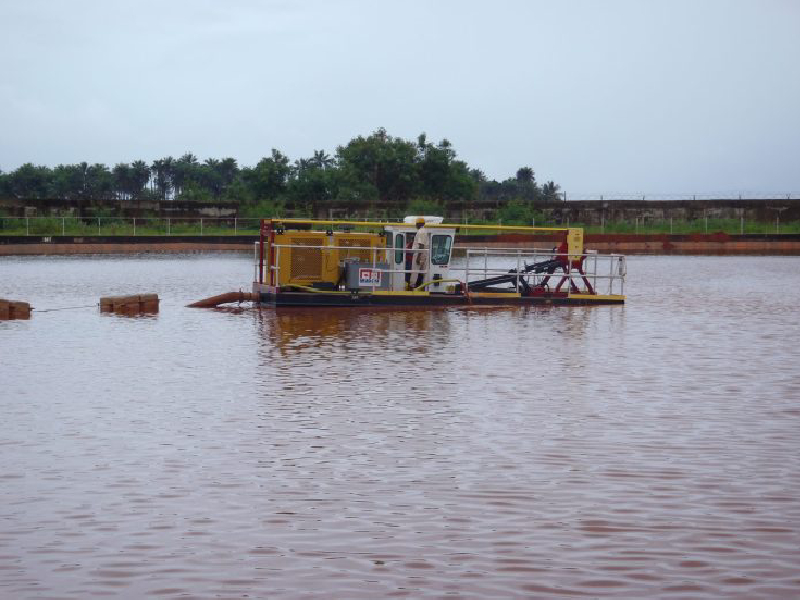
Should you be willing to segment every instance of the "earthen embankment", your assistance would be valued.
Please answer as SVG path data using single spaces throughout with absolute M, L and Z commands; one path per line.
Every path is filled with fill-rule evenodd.
M 603 254 L 615 253 L 627 255 L 647 254 L 658 255 L 800 255 L 800 234 L 755 234 L 733 235 L 721 233 L 706 234 L 587 234 L 584 241 L 585 247 Z M 562 240 L 556 235 L 501 234 L 503 235 L 465 236 L 459 238 L 459 245 L 471 247 L 524 247 L 553 248 Z
M 253 253 L 258 235 L 230 236 L 0 236 L 0 256 L 118 254 Z M 753 234 L 735 235 L 714 233 L 710 234 L 586 234 L 585 247 L 603 253 L 669 255 L 800 255 L 800 234 Z M 502 234 L 498 235 L 459 235 L 457 247 L 526 247 L 549 248 L 557 245 L 560 239 L 553 235 Z
M 221 253 L 252 253 L 254 243 L 258 240 L 258 236 L 242 236 L 0 236 L 0 256 L 23 255 L 76 255 L 99 254 L 148 254 Z

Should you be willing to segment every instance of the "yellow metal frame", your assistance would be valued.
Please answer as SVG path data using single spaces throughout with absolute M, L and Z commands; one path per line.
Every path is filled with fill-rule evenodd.
M 569 293 L 568 297 L 577 299 L 593 301 L 621 300 L 625 300 L 627 296 L 613 294 L 609 295 L 593 294 L 595 295 L 579 293 L 577 294 L 573 293 Z
M 450 224 L 443 223 L 426 223 L 425 228 L 443 228 L 465 230 L 515 231 L 530 232 L 567 232 L 575 230 L 583 232 L 578 228 L 556 228 L 521 226 L 505 225 Z M 394 222 L 363 221 L 322 220 L 304 219 L 272 219 L 273 224 L 277 226 L 291 224 L 305 224 L 325 226 L 345 225 L 375 227 L 415 227 L 414 223 Z
M 469 296 L 475 298 L 520 298 L 522 297 L 520 293 L 512 292 L 508 293 L 484 292 L 470 292 Z
M 417 296 L 415 297 L 424 296 L 430 296 L 430 291 L 398 291 L 380 290 L 376 290 L 373 292 L 369 292 L 370 294 L 384 296 Z
M 324 249 L 327 246 L 341 246 L 339 241 L 366 236 L 370 238 L 370 248 L 386 250 L 382 239 L 377 233 L 367 232 L 334 231 L 330 237 L 324 231 L 304 230 L 290 230 L 275 235 L 275 245 L 289 245 L 288 238 L 305 238 L 311 241 L 326 241 L 320 247 L 322 265 L 319 276 L 291 277 L 292 250 L 285 248 L 280 248 L 278 285 L 297 284 L 310 284 L 316 282 L 337 282 L 339 275 L 339 265 L 344 253 L 335 248 Z M 505 225 L 450 224 L 443 223 L 426 223 L 425 227 L 433 229 L 479 230 L 485 231 L 535 233 L 539 232 L 567 232 L 567 252 L 569 259 L 575 261 L 580 260 L 584 252 L 584 233 L 582 228 L 537 227 Z M 317 226 L 330 230 L 333 226 L 372 227 L 384 228 L 388 227 L 409 228 L 415 225 L 403 222 L 357 221 L 299 219 L 272 219 L 273 227 L 280 228 L 293 225 Z M 383 260 L 388 255 L 389 249 L 384 257 L 378 255 L 377 260 Z M 304 248 L 308 252 L 316 252 L 312 249 Z

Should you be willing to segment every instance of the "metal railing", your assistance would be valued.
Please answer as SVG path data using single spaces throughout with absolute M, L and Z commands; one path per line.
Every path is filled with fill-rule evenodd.
M 156 235 L 255 235 L 259 230 L 260 218 L 221 217 L 185 218 L 160 218 L 150 217 L 140 218 L 94 217 L 0 217 L 0 235 L 50 236 L 119 235 L 135 236 Z
M 186 218 L 48 217 L 0 217 L 0 235 L 39 236 L 107 236 L 258 235 L 260 218 L 221 217 Z M 765 220 L 747 219 L 743 217 L 733 218 L 720 218 L 708 213 L 699 218 L 689 219 L 644 217 L 635 217 L 627 219 L 608 219 L 601 214 L 598 222 L 571 221 L 567 216 L 558 222 L 551 217 L 545 220 L 533 219 L 529 222 L 510 222 L 501 220 L 485 222 L 486 226 L 493 225 L 555 227 L 580 227 L 587 233 L 616 234 L 666 234 L 722 233 L 731 234 L 770 234 L 800 233 L 800 221 L 788 221 L 780 217 L 784 207 L 772 208 L 775 219 Z M 448 218 L 448 222 L 457 225 L 463 223 L 477 224 L 475 220 Z M 470 233 L 498 233 L 488 229 L 484 232 L 477 230 Z
M 606 294 L 624 294 L 624 281 L 627 274 L 627 266 L 625 256 L 617 254 L 602 255 L 591 251 L 577 256 L 583 257 L 582 273 L 572 265 L 572 259 L 565 261 L 566 270 L 537 273 L 523 273 L 524 267 L 537 263 L 551 260 L 559 254 L 551 249 L 533 248 L 529 249 L 511 248 L 468 248 L 463 249 L 465 264 L 457 267 L 451 259 L 450 272 L 464 272 L 464 279 L 467 283 L 510 274 L 507 261 L 504 268 L 490 263 L 491 258 L 493 263 L 500 259 L 515 259 L 514 288 L 519 289 L 522 279 L 531 287 L 541 286 L 543 282 L 555 277 L 564 278 L 562 284 L 566 283 L 571 290 L 574 281 L 580 283 L 584 277 L 591 282 L 593 288 L 597 292 L 597 281 L 608 283 Z M 478 264 L 472 264 L 474 258 Z
M 780 201 L 785 200 L 800 199 L 800 192 L 796 191 L 772 192 L 758 192 L 752 191 L 730 192 L 692 193 L 633 193 L 629 192 L 623 193 L 615 192 L 593 193 L 570 193 L 564 191 L 557 194 L 558 198 L 563 201 L 623 201 L 627 200 L 658 201 L 724 200 L 771 200 Z
M 512 248 L 454 248 L 448 267 L 449 274 L 464 273 L 463 277 L 454 277 L 468 286 L 471 282 L 502 275 L 509 275 L 508 262 L 503 267 L 493 264 L 499 259 L 513 258 L 516 262 L 514 288 L 519 290 L 522 279 L 531 287 L 540 286 L 551 277 L 561 278 L 560 287 L 567 283 L 567 289 L 579 288 L 583 278 L 591 281 L 592 288 L 598 294 L 598 282 L 607 284 L 605 293 L 624 295 L 625 278 L 627 274 L 627 265 L 625 256 L 618 254 L 601 255 L 595 252 L 587 252 L 578 256 L 583 258 L 582 271 L 574 267 L 572 259 L 565 261 L 565 267 L 559 272 L 523 272 L 524 266 L 551 260 L 560 254 L 551 249 L 533 248 L 528 249 Z M 321 252 L 334 250 L 351 252 L 367 251 L 371 253 L 371 267 L 374 271 L 391 275 L 420 272 L 416 269 L 378 268 L 378 262 L 389 260 L 396 249 L 370 246 L 320 246 L 275 244 L 275 265 L 265 265 L 274 275 L 274 281 L 280 282 L 281 251 L 285 248 L 308 250 Z M 426 277 L 431 274 L 430 248 L 420 249 L 403 249 L 403 253 L 426 253 L 429 257 L 425 271 Z M 256 280 L 259 280 L 258 265 L 258 244 L 255 245 Z M 465 260 L 464 265 L 458 265 L 457 252 L 462 252 Z M 373 283 L 367 286 L 374 290 L 381 284 Z M 478 265 L 470 264 L 472 259 L 477 259 L 482 263 Z

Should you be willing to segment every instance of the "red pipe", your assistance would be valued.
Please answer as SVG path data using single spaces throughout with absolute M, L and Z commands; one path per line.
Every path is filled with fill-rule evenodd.
M 259 237 L 259 271 L 258 282 L 262 284 L 264 283 L 263 272 L 264 250 L 264 244 L 265 230 L 266 228 L 264 219 L 260 220 Z

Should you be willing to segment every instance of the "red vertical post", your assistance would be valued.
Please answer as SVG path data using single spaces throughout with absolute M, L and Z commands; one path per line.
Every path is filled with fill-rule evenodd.
M 259 269 L 258 282 L 263 285 L 264 281 L 264 272 L 263 268 L 264 264 L 264 246 L 265 228 L 266 226 L 264 218 L 260 222 L 259 250 Z
M 269 249 L 268 261 L 269 273 L 269 281 L 270 285 L 277 286 L 278 283 L 276 275 L 276 270 L 271 267 L 277 267 L 275 253 L 275 231 L 271 219 L 267 224 Z

